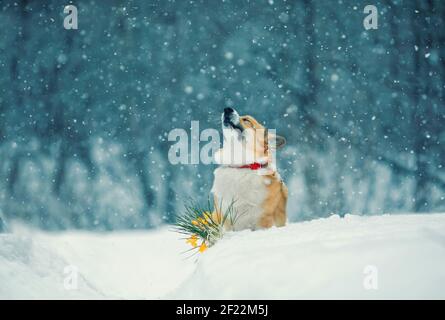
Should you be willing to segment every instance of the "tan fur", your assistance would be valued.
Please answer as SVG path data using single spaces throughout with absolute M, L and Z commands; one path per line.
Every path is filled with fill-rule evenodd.
M 258 223 L 259 228 L 269 228 L 275 225 L 275 226 L 280 227 L 285 225 L 287 217 L 286 212 L 286 206 L 288 194 L 287 188 L 282 180 L 276 177 L 276 172 L 272 175 L 265 176 L 265 179 L 269 179 L 272 181 L 268 186 L 268 194 L 263 204 L 263 208 L 264 210 Z
M 261 175 L 265 186 L 261 186 L 261 190 L 265 190 L 265 196 L 261 203 L 260 207 L 253 207 L 254 212 L 261 212 L 254 217 L 259 216 L 255 225 L 250 227 L 252 229 L 262 229 L 274 226 L 280 227 L 285 225 L 287 220 L 286 207 L 288 195 L 288 191 L 284 183 L 281 179 L 278 173 L 274 170 L 274 166 L 269 166 L 265 174 Z M 266 128 L 250 115 L 240 116 L 240 125 L 246 130 L 255 130 L 253 150 L 248 150 L 255 155 L 255 159 L 267 159 L 271 164 L 272 158 L 268 142 L 271 138 Z M 214 196 L 214 204 L 215 210 L 213 213 L 213 218 L 218 221 L 221 218 L 220 201 L 215 193 Z M 256 185 L 246 191 L 245 187 L 239 194 L 241 195 L 251 191 L 254 192 L 253 188 L 259 187 L 261 183 L 256 182 Z M 226 220 L 225 227 L 228 229 L 238 230 L 232 226 Z M 217 175 L 215 174 L 214 190 L 217 185 L 218 187 Z M 237 170 L 251 170 L 249 169 L 234 169 Z M 252 171 L 247 173 L 256 172 L 258 171 Z M 236 189 L 236 185 L 233 187 Z
M 256 144 L 255 142 L 253 153 L 255 154 L 255 159 L 259 159 L 267 157 L 268 159 L 269 155 L 268 152 L 268 148 L 267 129 L 263 126 L 255 119 L 252 116 L 246 115 L 240 117 L 240 124 L 247 130 L 253 130 L 256 132 L 255 137 Z

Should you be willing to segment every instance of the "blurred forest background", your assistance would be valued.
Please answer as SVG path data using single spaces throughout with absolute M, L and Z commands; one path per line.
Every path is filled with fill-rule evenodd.
M 278 155 L 280 171 L 290 190 L 288 209 L 291 222 L 332 215 L 445 211 L 445 0 L 382 1 L 271 0 L 181 1 L 103 1 L 93 0 L 59 1 L 1 0 L 0 5 L 0 229 L 14 219 L 52 230 L 75 228 L 104 230 L 153 227 L 174 221 L 175 214 L 182 211 L 184 201 L 190 196 L 205 203 L 212 184 L 214 165 L 171 165 L 167 158 L 169 146 L 167 133 L 174 128 L 189 129 L 191 120 L 199 120 L 201 129 L 219 127 L 220 114 L 225 106 L 234 106 L 242 113 L 251 114 L 287 138 L 288 144 Z M 378 30 L 367 30 L 363 28 L 364 6 L 374 4 L 379 10 Z M 78 8 L 79 30 L 65 30 L 63 7 L 72 3 Z

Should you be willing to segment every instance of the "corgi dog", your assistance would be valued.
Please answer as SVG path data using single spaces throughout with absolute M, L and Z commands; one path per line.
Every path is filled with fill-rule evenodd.
M 276 149 L 283 147 L 286 141 L 283 137 L 273 135 L 253 117 L 249 115 L 240 116 L 233 108 L 225 108 L 221 119 L 224 139 L 222 148 L 215 152 L 215 162 L 220 165 L 214 172 L 214 181 L 211 192 L 213 193 L 215 213 L 219 218 L 230 207 L 235 215 L 234 219 L 226 219 L 225 228 L 234 231 L 249 229 L 253 230 L 269 228 L 273 226 L 281 227 L 285 225 L 287 220 L 286 207 L 288 192 L 286 187 L 277 171 L 274 156 Z

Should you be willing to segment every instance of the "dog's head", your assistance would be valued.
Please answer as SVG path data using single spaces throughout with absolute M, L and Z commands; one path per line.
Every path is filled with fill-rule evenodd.
M 275 150 L 284 146 L 286 141 L 283 137 L 272 134 L 261 124 L 253 117 L 249 115 L 244 115 L 240 116 L 237 111 L 232 108 L 225 108 L 222 117 L 222 123 L 224 139 L 223 147 L 216 156 L 218 157 L 217 162 L 224 164 L 232 164 L 236 165 L 256 163 L 272 163 L 273 159 L 272 155 Z

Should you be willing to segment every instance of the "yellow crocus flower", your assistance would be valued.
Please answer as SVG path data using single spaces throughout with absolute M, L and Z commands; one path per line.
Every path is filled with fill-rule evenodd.
M 190 245 L 195 248 L 199 245 L 197 243 L 198 239 L 196 235 L 192 235 L 191 237 L 186 240 L 186 243 L 190 244 Z
M 201 246 L 199 248 L 199 252 L 201 252 L 201 253 L 205 251 L 207 248 L 207 246 L 205 242 L 202 242 Z

